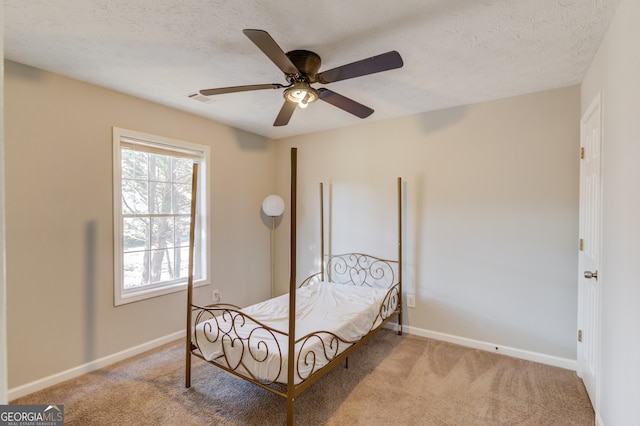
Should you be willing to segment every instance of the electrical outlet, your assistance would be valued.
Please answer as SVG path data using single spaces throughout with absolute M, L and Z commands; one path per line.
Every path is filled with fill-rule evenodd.
M 407 307 L 411 308 L 415 308 L 416 304 L 415 297 L 415 295 L 407 295 Z
M 215 303 L 219 303 L 221 300 L 221 295 L 219 289 L 214 289 L 212 293 L 213 302 Z

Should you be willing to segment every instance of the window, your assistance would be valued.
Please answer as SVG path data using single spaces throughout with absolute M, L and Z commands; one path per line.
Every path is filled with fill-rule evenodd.
M 150 135 L 118 128 L 113 128 L 114 158 L 114 253 L 115 277 L 114 284 L 115 304 L 119 305 L 182 290 L 186 287 L 188 277 L 190 214 L 193 164 L 198 161 L 199 169 L 194 256 L 194 285 L 205 285 L 209 276 L 206 259 L 208 241 L 206 229 L 207 205 L 205 185 L 207 179 L 208 147 L 191 143 Z

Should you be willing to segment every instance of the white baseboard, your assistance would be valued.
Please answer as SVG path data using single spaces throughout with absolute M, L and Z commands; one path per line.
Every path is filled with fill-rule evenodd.
M 49 387 L 110 365 L 120 361 L 184 337 L 186 332 L 180 331 L 136 346 L 122 351 L 87 363 L 53 375 L 8 390 L 8 400 L 11 401 Z
M 99 369 L 184 337 L 184 331 L 179 331 L 108 356 L 90 362 L 56 374 L 8 390 L 8 400 L 11 401 L 46 388 Z M 473 348 L 502 354 L 571 370 L 576 371 L 577 367 L 577 361 L 519 349 L 442 333 L 404 325 L 402 331 L 411 334 Z M 387 324 L 386 328 L 397 330 L 397 324 L 392 322 Z M 600 426 L 605 424 L 596 420 L 596 424 Z
M 403 325 L 403 332 L 428 338 L 491 352 L 498 353 L 517 358 L 549 365 L 575 371 L 577 370 L 577 361 L 575 360 L 539 353 L 482 341 L 457 336 L 439 332 Z M 397 324 L 393 322 L 389 322 L 387 327 L 397 330 Z

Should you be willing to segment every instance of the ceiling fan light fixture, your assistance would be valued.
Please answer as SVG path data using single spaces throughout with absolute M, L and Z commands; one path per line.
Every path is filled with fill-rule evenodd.
M 298 104 L 302 108 L 306 108 L 308 104 L 316 101 L 319 96 L 319 92 L 315 89 L 311 87 L 308 83 L 304 82 L 295 82 L 292 86 L 286 89 L 284 93 L 284 96 L 287 101 Z

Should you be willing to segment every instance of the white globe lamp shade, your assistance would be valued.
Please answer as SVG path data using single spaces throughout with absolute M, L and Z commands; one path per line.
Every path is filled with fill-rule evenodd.
M 285 204 L 283 199 L 277 195 L 268 195 L 264 200 L 262 205 L 262 209 L 267 216 L 273 217 L 277 217 L 282 215 L 284 211 Z

